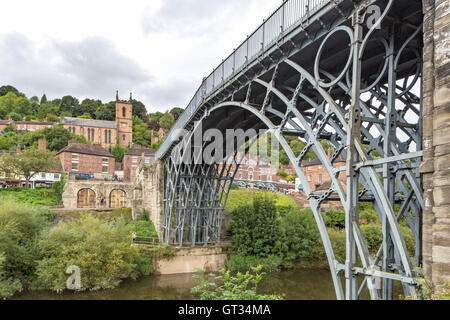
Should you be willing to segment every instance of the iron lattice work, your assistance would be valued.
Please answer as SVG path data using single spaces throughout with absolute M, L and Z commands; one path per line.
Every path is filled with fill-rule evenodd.
M 415 267 L 421 264 L 421 215 L 423 204 L 421 177 L 419 173 L 422 151 L 422 17 L 420 1 L 387 0 L 363 2 L 355 9 L 353 1 L 333 1 L 290 33 L 282 35 L 270 50 L 264 50 L 258 58 L 212 93 L 204 98 L 185 126 L 193 133 L 171 142 L 171 148 L 161 157 L 164 163 L 164 221 L 163 240 L 167 244 L 217 244 L 220 240 L 220 220 L 230 187 L 240 163 L 235 154 L 227 156 L 227 165 L 185 164 L 181 159 L 188 157 L 195 161 L 195 151 L 203 146 L 186 147 L 196 130 L 194 123 L 202 123 L 202 128 L 232 129 L 267 128 L 278 140 L 293 164 L 307 195 L 323 241 L 338 299 L 359 299 L 367 288 L 372 299 L 393 299 L 393 283 L 400 280 L 406 296 L 416 297 L 415 282 Z M 337 261 L 320 209 L 324 202 L 338 200 L 342 203 L 346 214 L 346 261 Z M 372 202 L 383 228 L 383 244 L 375 255 L 370 254 L 360 224 L 358 205 L 361 201 Z M 322 193 L 314 192 L 301 167 L 302 159 L 312 149 L 327 171 L 332 184 L 329 191 Z M 405 218 L 415 240 L 414 258 L 410 257 L 399 222 Z M 286 140 L 286 136 L 299 136 L 307 142 L 305 149 L 299 154 L 294 154 Z M 366 27 L 368 5 L 379 5 L 381 16 L 371 28 Z M 326 138 L 335 148 L 335 153 L 329 158 L 320 142 Z M 347 162 L 345 167 L 334 167 L 334 162 L 341 155 Z M 342 183 L 338 177 L 342 171 L 346 172 L 346 184 Z M 345 292 L 341 277 L 342 273 L 345 279 Z M 363 281 L 358 281 L 358 276 L 363 276 Z

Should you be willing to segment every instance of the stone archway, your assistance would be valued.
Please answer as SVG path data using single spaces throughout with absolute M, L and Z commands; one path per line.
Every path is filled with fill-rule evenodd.
M 110 196 L 110 208 L 122 208 L 126 207 L 126 192 L 120 189 L 115 189 L 111 191 Z
M 77 208 L 88 208 L 95 207 L 95 199 L 96 195 L 94 191 L 92 189 L 86 188 L 80 190 L 77 195 Z

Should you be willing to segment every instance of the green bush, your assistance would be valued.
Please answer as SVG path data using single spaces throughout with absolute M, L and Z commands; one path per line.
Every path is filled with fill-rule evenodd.
M 136 220 L 149 221 L 149 214 L 148 210 L 144 209 L 143 209 L 138 212 Z
M 274 200 L 268 197 L 256 196 L 251 204 L 241 205 L 232 211 L 232 219 L 230 225 L 232 247 L 237 254 L 245 256 L 254 255 L 263 257 L 271 255 L 280 255 L 285 250 L 284 239 L 284 234 L 281 228 Z
M 191 290 L 192 294 L 198 295 L 200 300 L 280 300 L 284 299 L 279 295 L 267 295 L 257 294 L 257 289 L 259 282 L 263 279 L 262 266 L 258 266 L 252 269 L 252 274 L 248 271 L 245 273 L 238 273 L 235 275 L 231 274 L 230 270 L 221 269 L 219 277 L 214 274 L 193 275 L 198 285 Z M 220 285 L 216 284 L 219 282 L 223 283 Z
M 139 248 L 131 245 L 131 235 L 122 218 L 114 224 L 104 222 L 97 218 L 87 216 L 77 221 L 73 220 L 68 222 L 61 223 L 56 227 L 44 234 L 39 242 L 39 247 L 42 251 L 43 257 L 38 263 L 37 270 L 39 285 L 44 288 L 59 292 L 65 290 L 67 277 L 66 271 L 69 266 L 78 266 L 81 271 L 81 290 L 94 290 L 112 288 L 118 286 L 122 279 L 138 276 L 135 262 L 140 256 Z
M 37 246 L 37 242 L 40 234 L 48 223 L 48 211 L 42 208 L 17 203 L 10 197 L 2 197 L 0 200 L 0 297 L 8 297 L 19 291 L 32 285 L 35 279 L 36 262 L 40 257 L 40 253 Z
M 383 240 L 383 236 L 382 229 L 381 225 L 374 224 L 370 224 L 368 225 L 363 225 L 361 226 L 361 230 L 365 238 L 367 246 L 370 252 L 376 254 L 378 250 L 382 244 Z
M 226 209 L 231 210 L 235 209 L 241 205 L 245 205 L 249 203 L 249 200 L 257 196 L 265 196 L 270 198 L 274 200 L 278 210 L 281 206 L 282 207 L 286 208 L 290 206 L 292 207 L 296 207 L 296 204 L 292 197 L 282 194 L 278 194 L 260 191 L 247 189 L 239 189 L 233 190 L 233 188 L 230 192 L 226 205 Z
M 152 261 L 150 257 L 144 253 L 140 253 L 142 254 L 138 255 L 135 261 L 136 265 L 137 265 L 137 269 L 141 275 L 148 276 L 152 274 L 155 270 Z
M 285 263 L 291 263 L 295 261 L 311 262 L 317 260 L 321 251 L 321 244 L 319 231 L 315 220 L 311 210 L 301 210 L 297 208 L 291 210 L 281 219 L 281 225 L 284 230 L 287 248 L 287 251 L 285 259 Z
M 230 188 L 230 190 L 238 190 L 240 187 L 237 183 L 233 182 Z
M 345 228 L 345 210 L 340 210 L 332 209 L 326 213 L 324 219 L 327 227 L 330 227 Z
M 252 256 L 232 255 L 227 262 L 227 267 L 230 271 L 234 272 L 245 271 L 257 266 L 261 265 L 263 270 L 267 272 L 274 272 L 279 271 L 283 263 L 283 258 L 279 256 L 273 255 L 266 257 L 262 258 L 257 256 Z
M 346 256 L 346 237 L 345 230 L 342 230 L 333 228 L 329 228 L 328 231 L 329 236 L 335 256 L 336 260 L 343 264 L 344 262 L 345 264 Z M 325 249 L 323 245 L 321 247 L 323 260 L 324 259 L 326 259 Z

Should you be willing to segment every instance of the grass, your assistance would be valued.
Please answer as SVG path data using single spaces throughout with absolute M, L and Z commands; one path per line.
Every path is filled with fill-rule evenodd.
M 260 195 L 266 195 L 271 198 L 275 200 L 277 208 L 285 208 L 291 206 L 295 208 L 296 204 L 292 198 L 286 195 L 282 194 L 278 194 L 248 189 L 239 189 L 235 190 L 231 190 L 228 199 L 226 206 L 226 210 L 232 210 L 241 205 L 247 204 L 252 201 L 255 196 Z
M 46 187 L 41 187 L 34 189 L 20 188 L 16 188 L 0 189 L 0 197 L 9 197 L 19 203 L 25 204 L 47 206 L 53 206 L 58 205 L 59 202 L 58 197 L 54 189 Z

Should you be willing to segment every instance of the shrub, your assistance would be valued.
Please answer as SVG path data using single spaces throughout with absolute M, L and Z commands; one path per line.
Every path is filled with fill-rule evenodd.
M 230 271 L 235 272 L 248 270 L 261 264 L 263 270 L 267 272 L 274 272 L 279 271 L 283 263 L 283 258 L 279 256 L 272 255 L 267 257 L 262 258 L 257 256 L 252 256 L 232 255 L 227 262 L 227 267 Z
M 201 275 L 193 275 L 199 285 L 190 290 L 192 294 L 198 295 L 200 300 L 282 300 L 282 297 L 278 295 L 267 295 L 257 294 L 257 289 L 259 282 L 263 279 L 263 274 L 261 273 L 262 267 L 260 266 L 252 269 L 252 274 L 248 271 L 245 273 L 238 273 L 233 276 L 229 270 L 222 269 L 219 276 L 212 274 L 207 275 L 204 273 Z M 222 285 L 217 285 L 217 282 L 222 282 Z
M 238 184 L 234 182 L 231 184 L 230 190 L 238 190 L 240 188 Z
M 325 218 L 326 226 L 329 227 L 345 228 L 345 210 L 340 210 L 332 209 L 325 214 Z
M 346 237 L 345 230 L 330 228 L 328 232 L 336 260 L 337 260 L 341 263 L 345 263 L 346 257 Z M 322 257 L 326 258 L 324 246 L 322 244 Z
M 321 244 L 319 231 L 311 210 L 300 210 L 296 208 L 291 210 L 281 219 L 281 225 L 285 234 L 287 249 L 286 262 L 290 263 L 296 260 L 309 261 L 316 261 L 321 251 Z
M 60 292 L 66 288 L 66 281 L 68 277 L 66 270 L 70 265 L 78 266 L 81 271 L 81 290 L 94 290 L 112 288 L 116 287 L 123 279 L 137 276 L 135 261 L 139 258 L 139 248 L 131 246 L 131 239 L 129 231 L 122 218 L 115 224 L 104 222 L 97 218 L 87 216 L 77 221 L 74 220 L 60 224 L 42 236 L 39 246 L 43 254 L 43 259 L 38 262 L 37 273 L 40 285 L 44 288 Z
M 361 226 L 361 230 L 365 238 L 366 242 L 368 248 L 371 253 L 376 253 L 382 244 L 383 238 L 382 228 L 381 225 L 374 224 L 371 224 L 367 225 L 363 225 Z
M 280 226 L 280 221 L 277 217 L 277 213 L 274 200 L 267 197 L 256 196 L 251 204 L 243 205 L 232 211 L 232 220 L 230 224 L 230 229 L 232 237 L 231 241 L 233 248 L 238 254 L 246 256 L 247 255 L 267 256 L 275 254 L 278 255 L 284 251 L 284 235 Z
M 46 225 L 48 220 L 47 215 L 48 211 L 42 208 L 37 208 L 15 202 L 11 197 L 3 198 L 0 198 L 0 297 L 8 297 L 19 291 L 30 286 L 35 279 L 36 260 L 40 259 L 40 254 L 36 244 L 39 236 Z
M 149 214 L 148 210 L 144 209 L 143 209 L 138 212 L 136 220 L 149 221 Z

